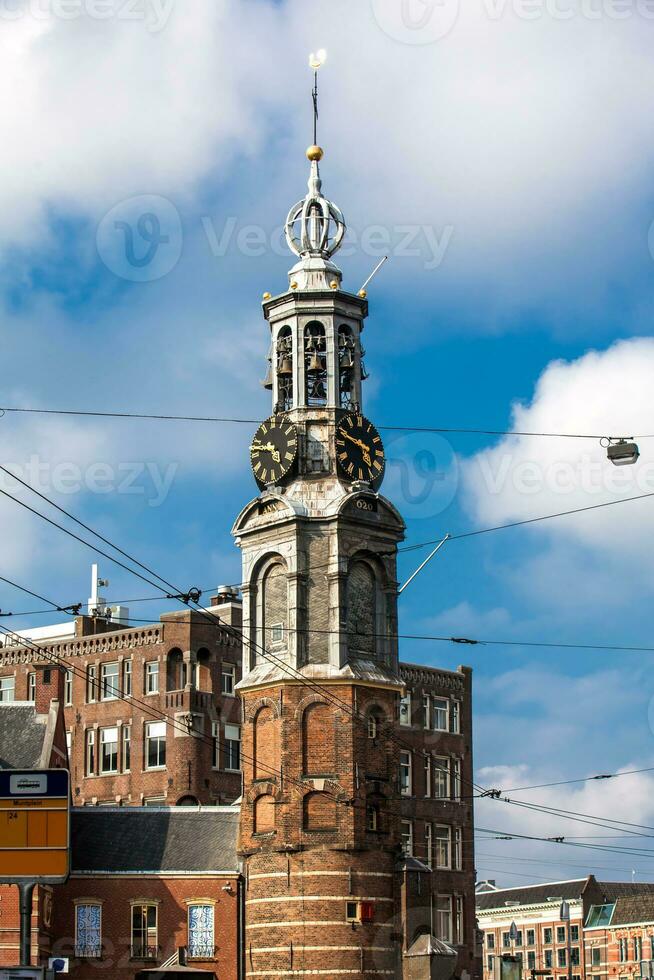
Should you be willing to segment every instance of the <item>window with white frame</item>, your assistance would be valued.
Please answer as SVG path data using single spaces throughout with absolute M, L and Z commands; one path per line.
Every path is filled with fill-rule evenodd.
M 527 929 L 526 936 L 527 946 L 531 946 L 535 945 L 535 929 Z
M 431 698 L 429 694 L 423 694 L 423 728 L 428 731 L 431 727 Z
M 463 851 L 462 844 L 463 846 L 462 830 L 460 827 L 456 827 L 454 831 L 453 863 L 454 870 L 463 870 Z
M 634 961 L 639 962 L 642 958 L 642 937 L 636 936 L 633 941 L 634 949 Z
M 132 904 L 131 927 L 131 958 L 141 960 L 157 959 L 159 954 L 158 939 L 158 909 L 156 904 L 139 904 Z
M 461 801 L 461 760 L 457 758 L 452 760 L 453 766 L 453 798 L 457 801 Z
M 424 795 L 428 798 L 432 796 L 432 755 L 426 754 L 424 758 L 424 778 L 425 790 Z
M 13 702 L 15 699 L 15 677 L 11 676 L 0 677 L 0 702 Z
M 564 943 L 566 940 L 566 930 L 565 926 L 558 926 L 556 930 L 556 937 L 557 943 Z
M 567 952 L 565 948 L 559 948 L 557 951 L 557 964 L 559 968 L 565 968 L 567 964 Z
M 28 679 L 27 700 L 30 702 L 35 702 L 36 698 L 36 672 L 30 672 L 28 675 Z
M 425 856 L 426 864 L 430 867 L 432 867 L 433 859 L 433 828 L 431 823 L 425 823 Z
M 143 807 L 152 807 L 156 808 L 165 806 L 165 797 L 152 797 L 143 799 Z
M 158 661 L 150 661 L 145 664 L 145 693 L 148 695 L 159 693 L 159 665 Z
M 123 660 L 122 669 L 122 694 L 128 697 L 132 695 L 132 662 L 130 658 Z
M 165 767 L 166 761 L 166 722 L 152 722 L 145 725 L 145 769 L 155 769 Z
M 528 969 L 536 969 L 536 956 L 535 951 L 531 950 L 533 951 L 528 951 L 527 956 L 527 965 Z
M 71 756 L 72 750 L 72 731 L 68 730 L 66 732 L 66 742 L 69 764 L 70 765 Z
M 571 943 L 579 943 L 579 925 L 570 925 L 570 939 Z
M 456 734 L 460 734 L 460 702 L 453 699 L 450 703 L 450 732 Z
M 591 949 L 591 966 L 596 967 L 601 966 L 601 947 L 597 946 L 593 946 Z
M 88 664 L 86 672 L 86 685 L 87 689 L 86 696 L 87 703 L 94 703 L 97 699 L 97 666 L 94 664 Z
M 210 904 L 194 904 L 189 906 L 188 915 L 188 956 L 192 959 L 211 959 L 215 956 L 214 919 L 214 906 Z
M 437 895 L 435 901 L 435 924 L 436 938 L 451 943 L 452 941 L 452 896 L 448 895 Z
M 450 762 L 448 758 L 444 757 L 436 757 L 434 760 L 434 796 L 438 799 L 450 799 Z
M 573 966 L 580 966 L 580 951 L 579 947 L 572 947 L 570 951 L 570 964 Z M 640 957 L 636 958 L 640 960 Z
M 447 732 L 449 729 L 449 703 L 447 699 L 434 697 L 432 703 L 432 718 L 433 730 Z
M 400 699 L 400 725 L 405 726 L 410 726 L 412 723 L 412 717 L 411 692 L 406 692 Z
M 104 701 L 117 699 L 120 693 L 119 686 L 119 665 L 116 661 L 111 663 L 103 663 L 101 666 L 101 699 Z
M 406 856 L 413 856 L 413 823 L 410 821 L 403 821 L 401 823 L 401 843 L 403 854 Z
M 122 729 L 122 766 L 123 772 L 130 772 L 131 768 L 131 725 L 124 725 Z
M 372 711 L 368 717 L 368 722 L 367 726 L 368 738 L 373 740 L 378 738 L 380 734 L 380 725 L 381 721 L 380 717 L 376 711 Z
M 86 740 L 85 753 L 86 757 L 85 764 L 85 771 L 87 776 L 94 776 L 96 771 L 95 748 L 95 729 L 88 729 L 86 733 Z
M 103 774 L 112 774 L 118 772 L 118 731 L 117 727 L 100 729 L 100 772 Z
M 455 940 L 458 945 L 463 944 L 464 940 L 464 903 L 463 896 L 455 896 Z
M 628 942 L 626 938 L 621 938 L 619 941 L 619 962 L 626 962 L 628 959 Z
M 64 697 L 65 705 L 68 706 L 72 705 L 73 701 L 73 672 L 70 668 L 65 671 L 64 688 Z
M 378 804 L 373 803 L 367 805 L 366 811 L 367 817 L 367 829 L 371 832 L 376 832 L 380 830 L 380 809 Z
M 212 722 L 212 731 L 213 753 L 212 766 L 215 770 L 220 768 L 220 722 Z
M 489 931 L 486 935 L 486 943 L 488 949 L 495 949 L 495 934 Z
M 225 727 L 225 762 L 224 769 L 231 771 L 240 771 L 241 767 L 241 730 L 239 726 L 227 724 Z
M 447 869 L 451 867 L 451 827 L 442 825 L 438 825 L 435 829 L 435 866 L 438 868 Z
M 102 909 L 99 903 L 92 904 L 80 903 L 75 906 L 75 955 L 80 958 L 100 958 L 102 954 Z
M 236 668 L 234 664 L 223 662 L 221 668 L 221 694 L 224 696 L 233 696 L 234 694 L 236 675 Z
M 399 773 L 400 785 L 400 793 L 404 796 L 408 796 L 412 795 L 412 753 L 409 751 L 400 751 L 400 769 Z

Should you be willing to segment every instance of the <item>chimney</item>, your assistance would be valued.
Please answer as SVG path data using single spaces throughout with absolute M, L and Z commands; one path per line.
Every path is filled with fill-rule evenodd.
M 219 586 L 217 590 L 217 595 L 211 597 L 210 604 L 210 608 L 226 625 L 239 628 L 242 624 L 242 599 L 239 594 L 238 590 L 230 586 Z
M 35 707 L 38 714 L 45 714 L 49 712 L 52 700 L 57 700 L 63 705 L 64 697 L 65 668 L 52 664 L 41 664 L 35 666 L 36 678 Z

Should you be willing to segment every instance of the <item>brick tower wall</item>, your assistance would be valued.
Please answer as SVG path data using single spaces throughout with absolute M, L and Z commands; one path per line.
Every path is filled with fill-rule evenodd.
M 389 735 L 396 723 L 397 693 L 389 689 L 319 683 L 321 690 L 291 683 L 244 692 L 244 721 L 243 732 L 244 800 L 241 812 L 240 849 L 245 861 L 246 893 L 246 975 L 253 977 L 294 972 L 305 976 L 397 976 L 396 910 L 398 906 L 394 869 L 399 850 L 396 797 L 397 745 Z M 372 713 L 377 717 L 378 737 L 367 721 Z

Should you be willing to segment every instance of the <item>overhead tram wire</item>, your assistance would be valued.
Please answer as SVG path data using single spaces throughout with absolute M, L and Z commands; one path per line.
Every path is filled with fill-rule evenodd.
M 216 624 L 216 617 L 207 613 L 189 593 L 178 590 L 176 595 L 170 595 L 159 585 L 87 541 L 6 491 L 0 489 L 0 493 L 73 538 L 129 572 L 142 579 L 169 598 L 181 602 L 185 607 L 193 609 L 212 626 Z M 313 681 L 309 680 L 299 671 L 260 646 L 247 640 L 248 645 L 264 658 L 287 674 L 295 681 L 320 694 L 334 706 L 346 711 L 354 719 L 365 726 L 367 720 L 357 712 L 353 712 L 349 705 L 330 690 Z M 1 467 L 9 476 L 13 476 L 19 483 L 97 537 L 124 556 L 174 590 L 177 588 L 146 565 L 137 561 L 73 515 L 61 508 L 47 497 L 3 467 Z M 242 641 L 242 635 L 228 624 L 222 623 L 223 628 L 230 631 Z M 404 747 L 412 750 L 410 743 L 403 743 L 393 732 L 392 740 Z M 472 788 L 483 792 L 484 788 L 471 783 Z M 468 782 L 467 778 L 461 777 L 463 781 Z
M 0 417 L 5 414 L 35 414 L 80 417 L 184 422 L 258 425 L 261 419 L 230 417 L 176 415 L 148 413 L 119 412 L 26 408 L 3 406 L 0 409 Z M 598 441 L 604 438 L 622 438 L 622 436 L 607 436 L 606 432 L 600 434 L 510 430 L 456 427 L 378 425 L 377 429 L 385 431 L 443 434 L 458 434 L 578 439 Z M 654 434 L 641 434 L 629 437 L 638 440 L 654 438 Z

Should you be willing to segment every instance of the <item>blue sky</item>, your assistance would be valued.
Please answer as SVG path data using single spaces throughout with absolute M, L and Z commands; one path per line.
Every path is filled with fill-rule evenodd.
M 4 371 L 1 402 L 7 405 L 263 418 L 270 407 L 261 385 L 268 345 L 260 295 L 283 290 L 292 258 L 278 243 L 287 208 L 305 192 L 310 121 L 308 51 L 326 46 L 320 126 L 325 192 L 343 208 L 351 232 L 339 263 L 353 292 L 387 251 L 391 258 L 370 289 L 365 412 L 378 424 L 647 435 L 652 426 L 654 259 L 651 111 L 653 23 L 640 8 L 618 18 L 618 6 L 545 3 L 530 18 L 519 2 L 435 5 L 409 0 L 403 20 L 392 0 L 290 2 L 146 2 L 133 9 L 117 0 L 102 21 L 92 0 L 0 6 L 3 154 L 0 164 L 0 289 Z M 6 415 L 1 421 L 4 461 L 106 534 L 183 588 L 239 581 L 239 558 L 230 538 L 231 521 L 256 490 L 247 466 L 250 427 Z M 401 598 L 401 632 L 506 640 L 651 645 L 652 503 L 645 501 L 449 544 Z M 406 642 L 403 659 L 452 667 L 463 661 L 475 667 L 477 780 L 487 786 L 513 787 L 653 765 L 651 655 Z M 651 438 L 641 440 L 642 460 L 617 484 L 597 442 L 384 433 L 390 462 L 384 489 L 407 518 L 407 544 L 654 490 Z M 6 501 L 0 503 L 4 543 L 1 573 L 63 603 L 87 599 L 91 554 Z M 479 845 L 478 873 L 512 884 L 612 866 L 616 875 L 654 880 L 654 863 L 647 858 L 498 841 Z M 654 819 L 650 775 L 520 794 L 567 809 L 650 825 Z M 479 825 L 539 835 L 594 833 L 589 828 L 486 801 L 479 807 Z M 105 564 L 112 600 L 149 595 L 144 584 Z M 0 608 L 20 612 L 35 604 L 2 587 Z M 400 578 L 407 578 L 422 556 L 403 555 Z M 152 603 L 131 607 L 133 616 L 153 614 Z M 16 622 L 17 626 L 46 624 L 46 616 Z

